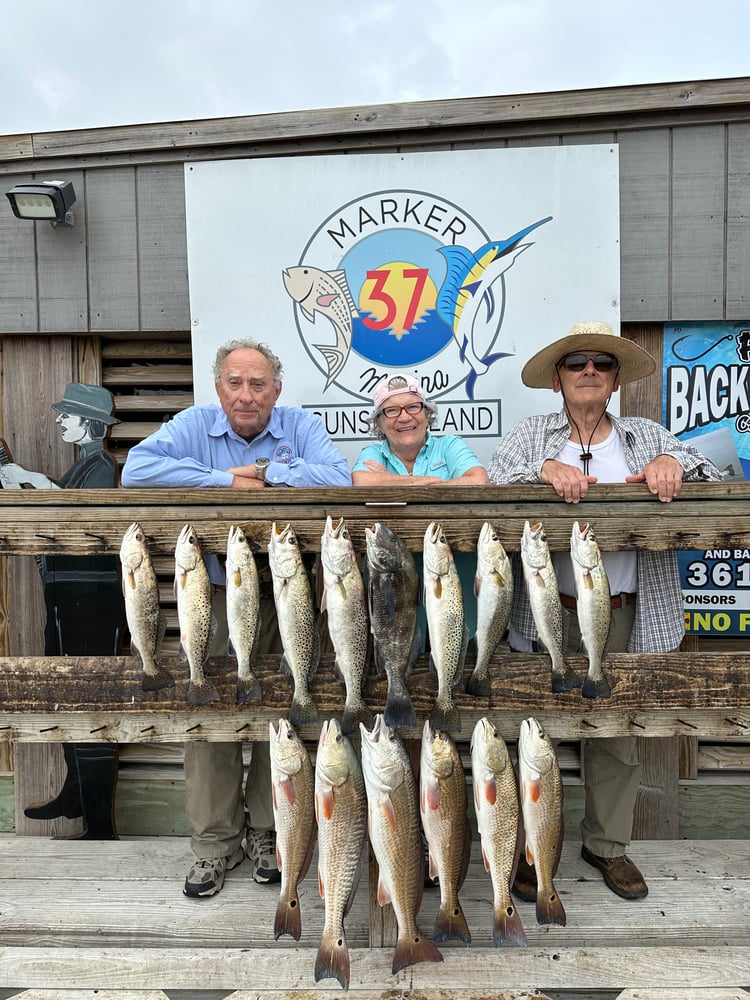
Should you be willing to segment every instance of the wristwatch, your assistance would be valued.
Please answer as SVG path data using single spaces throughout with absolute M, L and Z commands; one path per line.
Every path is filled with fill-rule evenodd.
M 255 460 L 255 474 L 257 479 L 261 481 L 265 481 L 266 477 L 267 468 L 270 463 L 270 459 L 266 457 L 260 457 Z

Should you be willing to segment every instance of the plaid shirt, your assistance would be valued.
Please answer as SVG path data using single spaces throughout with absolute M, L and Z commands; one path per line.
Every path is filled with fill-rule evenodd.
M 638 550 L 637 555 L 638 596 L 634 623 L 628 646 L 629 652 L 664 652 L 677 649 L 684 635 L 684 617 L 681 588 L 676 554 L 673 550 L 655 551 Z M 488 467 L 489 478 L 495 484 L 540 483 L 541 468 L 546 460 L 556 458 L 570 437 L 570 426 L 565 410 L 558 413 L 534 416 L 523 421 L 501 440 Z M 689 442 L 682 442 L 658 423 L 642 417 L 617 417 L 607 414 L 621 441 L 628 466 L 633 474 L 640 472 L 647 463 L 662 453 L 671 456 L 682 466 L 685 481 L 717 481 L 722 479 L 718 469 Z M 523 578 L 520 556 L 514 557 L 514 597 L 513 624 L 515 629 L 530 642 L 538 639 Z

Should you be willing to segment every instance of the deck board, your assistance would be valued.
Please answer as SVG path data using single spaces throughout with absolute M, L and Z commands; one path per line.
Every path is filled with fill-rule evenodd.
M 312 970 L 325 915 L 315 879 L 315 860 L 301 888 L 302 936 L 298 944 L 288 937 L 273 942 L 273 918 L 278 894 L 275 887 L 254 884 L 247 864 L 228 874 L 222 894 L 210 900 L 188 900 L 180 891 L 191 857 L 188 838 L 136 838 L 110 842 L 60 841 L 0 836 L 4 890 L 0 899 L 0 987 L 44 988 L 56 983 L 68 989 L 215 989 L 260 991 L 340 989 L 334 980 L 315 985 Z M 614 988 L 746 987 L 750 981 L 750 948 L 746 920 L 750 907 L 750 855 L 746 841 L 638 841 L 631 851 L 651 887 L 648 898 L 635 904 L 619 900 L 605 888 L 597 872 L 581 861 L 575 841 L 565 844 L 556 883 L 568 915 L 567 927 L 538 927 L 532 904 L 519 904 L 530 947 L 494 949 L 491 944 L 491 886 L 475 841 L 469 874 L 460 895 L 472 935 L 472 945 L 442 944 L 444 963 L 416 966 L 391 975 L 392 950 L 368 948 L 367 881 L 363 880 L 346 924 L 352 963 L 351 992 L 402 986 L 427 990 L 492 990 Z M 418 922 L 429 934 L 438 905 L 439 891 L 426 890 Z

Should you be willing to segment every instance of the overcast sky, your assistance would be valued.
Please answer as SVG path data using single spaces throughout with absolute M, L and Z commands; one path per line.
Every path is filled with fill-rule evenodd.
M 750 75 L 750 2 L 746 0 L 517 0 L 345 0 L 63 0 L 0 0 L 2 23 L 0 38 L 0 135 L 150 122 L 248 115 L 268 112 L 673 81 L 679 82 Z

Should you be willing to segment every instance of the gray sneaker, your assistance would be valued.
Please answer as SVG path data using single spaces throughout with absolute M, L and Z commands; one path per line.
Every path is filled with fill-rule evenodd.
M 253 878 L 258 883 L 274 883 L 279 882 L 281 877 L 278 867 L 276 851 L 276 834 L 274 830 L 258 830 L 248 827 L 245 852 L 253 867 Z
M 216 858 L 200 858 L 195 861 L 188 872 L 183 890 L 184 894 L 189 897 L 196 898 L 210 897 L 218 893 L 222 888 L 226 871 L 234 869 L 244 860 L 244 853 L 241 846 L 230 857 Z

